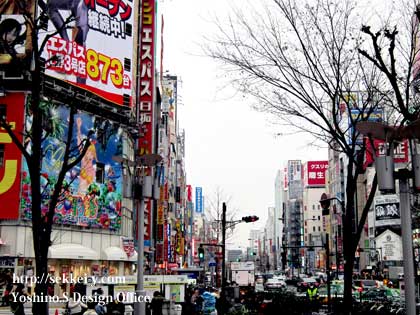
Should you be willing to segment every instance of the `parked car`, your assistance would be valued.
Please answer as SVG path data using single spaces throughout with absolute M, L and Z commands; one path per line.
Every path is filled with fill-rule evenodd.
M 265 289 L 268 290 L 284 289 L 287 286 L 285 281 L 277 278 L 270 278 L 272 279 L 268 279 L 265 284 Z
M 301 278 L 300 281 L 297 282 L 297 290 L 298 292 L 302 292 L 306 291 L 308 287 L 312 284 L 317 287 L 319 286 L 319 284 L 316 279 L 312 278 Z
M 290 276 L 292 277 L 288 277 L 285 282 L 286 282 L 287 285 L 291 285 L 296 286 L 297 284 L 297 283 L 302 279 L 296 276 Z
M 361 301 L 382 302 L 399 302 L 400 300 L 400 294 L 398 289 L 393 289 L 382 287 L 384 288 L 371 288 L 362 292 L 361 293 L 360 297 Z
M 378 288 L 379 286 L 379 285 L 378 281 L 374 280 L 364 279 L 355 279 L 357 280 L 353 280 L 353 285 L 357 287 L 360 287 L 362 290 L 363 291 L 373 288 Z

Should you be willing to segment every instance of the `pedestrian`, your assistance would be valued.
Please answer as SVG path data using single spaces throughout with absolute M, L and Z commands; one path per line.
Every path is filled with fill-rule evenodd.
M 192 313 L 195 314 L 199 314 L 202 308 L 202 297 L 201 297 L 199 289 L 195 289 L 191 297 Z
M 315 287 L 313 283 L 310 283 L 306 293 L 308 299 L 309 309 L 310 313 L 314 311 L 315 313 L 318 309 L 318 291 L 317 287 Z
M 88 310 L 84 313 L 82 314 L 85 315 L 98 315 L 98 314 L 95 310 L 96 305 L 97 307 L 97 303 L 94 302 L 92 298 L 90 298 L 87 303 L 87 306 Z
M 102 301 L 101 303 L 97 303 L 95 307 L 95 310 L 98 315 L 105 315 L 107 314 L 107 310 L 106 307 Z M 102 296 L 104 292 L 101 287 L 93 294 L 96 296 L 96 300 L 98 301 L 102 299 Z
M 11 311 L 13 314 L 18 315 L 25 315 L 24 310 L 24 304 L 23 302 L 24 298 L 21 298 L 27 295 L 23 292 L 24 286 L 24 285 L 20 283 L 18 284 L 13 286 L 13 287 L 8 296 L 9 296 L 9 300 Z
M 111 300 L 111 301 L 107 306 L 108 315 L 124 315 L 125 310 L 124 297 L 123 293 L 120 293 L 117 298 Z
M 87 309 L 87 305 L 81 302 L 81 300 L 79 297 L 82 293 L 83 292 L 79 292 L 78 288 L 74 287 L 73 293 L 70 296 L 67 304 L 67 308 L 69 309 L 71 315 L 82 315 L 83 313 L 83 309 Z
M 152 315 L 162 315 L 163 301 L 163 297 L 158 290 L 153 293 L 153 297 L 151 303 L 151 307 Z
M 202 295 L 203 301 L 203 314 L 208 315 L 217 315 L 216 308 L 216 298 L 214 294 L 213 295 L 210 288 L 206 288 Z

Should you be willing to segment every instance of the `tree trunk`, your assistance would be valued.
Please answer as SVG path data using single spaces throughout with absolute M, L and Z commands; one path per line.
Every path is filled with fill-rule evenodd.
M 47 244 L 47 240 L 43 240 L 39 246 L 39 249 L 41 253 L 40 255 L 36 255 L 36 273 L 37 281 L 35 291 L 36 296 L 41 297 L 46 297 L 48 294 L 48 250 L 49 246 Z M 34 302 L 32 308 L 33 314 L 42 315 L 48 315 L 49 313 L 48 306 L 48 302 Z
M 354 203 L 354 199 L 357 187 L 357 177 L 353 175 L 353 164 L 350 159 L 347 169 L 348 175 L 347 173 L 346 202 L 346 210 L 343 225 L 343 248 L 345 264 L 344 265 L 344 310 L 346 314 L 351 314 L 353 304 L 352 293 L 353 270 L 354 266 L 354 243 L 358 242 L 354 240 L 353 225 L 353 221 L 355 208 Z

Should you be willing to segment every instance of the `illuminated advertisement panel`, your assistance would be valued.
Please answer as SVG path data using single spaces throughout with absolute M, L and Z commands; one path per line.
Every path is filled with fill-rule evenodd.
M 0 219 L 18 219 L 19 215 L 20 174 L 22 154 L 5 130 L 0 130 L 0 149 L 4 155 L 0 154 L 0 204 L 2 205 L 0 208 Z M 0 99 L 0 107 L 5 109 L 6 117 L 7 120 L 12 127 L 20 143 L 23 139 L 22 135 L 24 123 L 24 115 L 25 95 L 22 93 L 10 93 Z
M 31 29 L 25 20 L 24 14 L 33 15 L 35 5 L 33 0 L 23 1 L 4 0 L 0 2 L 0 71 L 5 71 L 7 77 L 20 75 L 23 71 L 28 69 L 32 50 L 31 33 Z
M 57 206 L 54 220 L 55 224 L 65 224 L 113 230 L 118 230 L 121 225 L 122 179 L 121 164 L 113 160 L 113 156 L 122 156 L 122 130 L 108 121 L 101 121 L 89 114 L 81 112 L 75 115 L 75 122 L 73 132 L 73 149 L 83 140 L 90 130 L 98 131 L 91 138 L 91 144 L 80 163 L 66 174 L 64 185 L 68 187 L 63 193 Z M 45 155 L 43 159 L 41 182 L 43 192 L 42 213 L 47 212 L 53 184 L 56 180 L 62 165 L 65 148 L 64 139 L 66 139 L 68 130 L 69 108 L 61 105 L 60 107 L 46 109 L 51 115 L 50 121 L 55 127 L 43 143 L 42 148 Z M 31 185 L 26 162 L 23 166 L 21 204 L 23 219 L 31 219 Z M 31 118 L 28 114 L 27 124 L 30 124 Z
M 46 74 L 52 77 L 60 79 L 96 94 L 105 99 L 118 105 L 131 106 L 132 77 L 133 33 L 134 16 L 133 11 L 133 2 L 129 0 L 108 1 L 104 0 L 83 0 L 79 1 L 67 0 L 45 0 L 39 2 L 38 12 L 40 16 L 46 15 L 49 19 L 45 26 L 45 31 L 41 31 L 39 35 L 39 42 L 40 48 L 47 36 L 51 36 L 47 41 L 41 55 L 46 61 Z

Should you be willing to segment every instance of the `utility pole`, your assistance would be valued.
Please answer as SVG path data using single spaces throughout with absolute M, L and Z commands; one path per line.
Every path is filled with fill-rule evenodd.
M 336 265 L 336 275 L 335 279 L 338 280 L 339 268 L 340 263 L 340 259 L 338 251 L 338 234 L 336 229 L 335 234 L 335 249 Z
M 330 265 L 330 254 L 329 237 L 329 233 L 326 233 L 325 245 L 326 257 L 326 262 L 327 282 L 327 288 L 328 308 L 328 312 L 331 313 L 331 284 Z
M 223 202 L 222 211 L 222 281 L 221 286 L 223 293 L 225 288 L 226 282 L 226 263 L 225 265 L 226 257 L 226 211 L 227 211 L 225 202 Z

